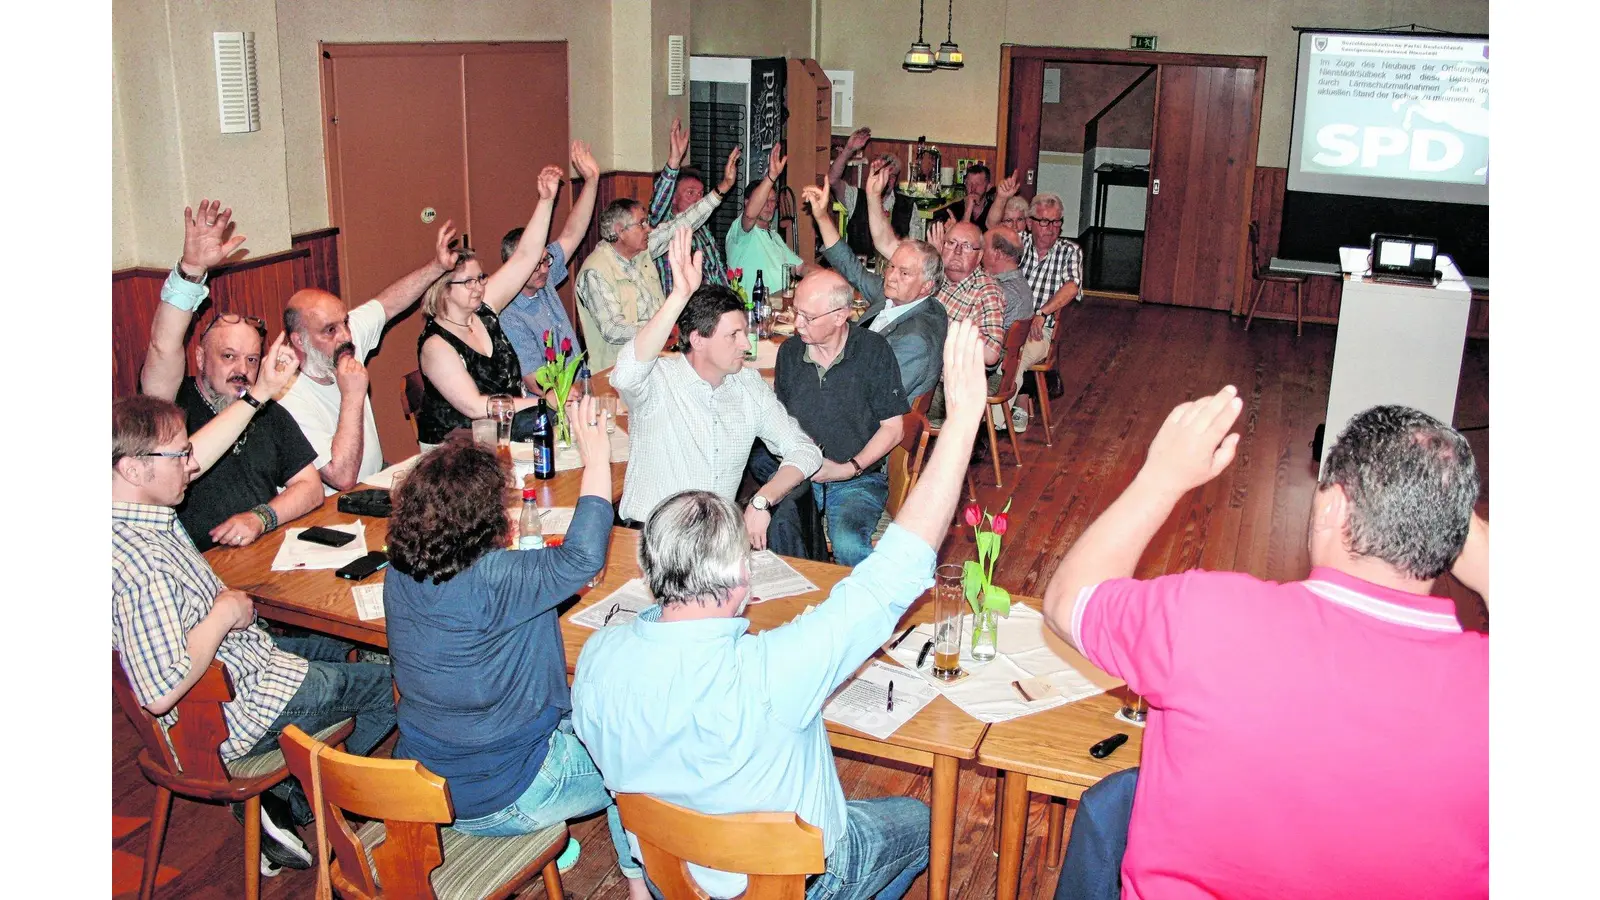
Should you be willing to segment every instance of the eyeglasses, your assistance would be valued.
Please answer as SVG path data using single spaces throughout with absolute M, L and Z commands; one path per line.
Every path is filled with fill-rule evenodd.
M 1030 215 L 1029 218 L 1034 222 L 1046 228 L 1053 227 L 1060 227 L 1064 220 L 1060 218 L 1048 219 Z
M 259 334 L 265 342 L 266 326 L 264 320 L 258 316 L 232 313 L 218 313 L 200 334 L 199 341 L 203 342 L 210 331 L 220 323 L 227 324 L 236 324 L 245 323 L 251 325 Z
M 486 282 L 488 277 L 486 274 L 481 273 L 478 275 L 459 280 L 452 280 L 446 283 L 450 285 L 464 285 L 476 283 L 481 285 Z
M 535 268 L 536 269 L 546 269 L 553 265 L 553 256 L 547 250 Z
M 177 459 L 187 461 L 193 454 L 193 447 L 191 442 L 183 450 L 177 451 L 155 451 L 137 455 L 142 458 L 166 458 Z
M 954 250 L 962 252 L 976 252 L 982 249 L 980 246 L 963 241 L 959 241 L 946 240 L 942 246 L 947 250 Z
M 801 324 L 808 325 L 826 317 L 826 316 L 850 308 L 847 306 L 838 307 L 816 315 L 810 315 L 796 308 L 795 311 L 797 325 Z
M 647 220 L 643 217 L 632 222 L 622 230 L 624 231 L 636 227 L 648 227 Z

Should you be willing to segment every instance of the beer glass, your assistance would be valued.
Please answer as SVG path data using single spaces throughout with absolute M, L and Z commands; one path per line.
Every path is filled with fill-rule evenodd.
M 962 588 L 962 566 L 946 565 L 937 567 L 934 600 L 933 675 L 943 680 L 953 680 L 961 675 L 960 658 L 964 620 L 967 605 Z
M 1140 695 L 1133 692 L 1131 688 L 1124 687 L 1124 703 L 1120 713 L 1129 721 L 1142 724 L 1146 721 L 1148 708 L 1145 699 Z

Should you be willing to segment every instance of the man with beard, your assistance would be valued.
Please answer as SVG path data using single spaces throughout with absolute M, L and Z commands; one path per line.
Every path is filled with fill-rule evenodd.
M 377 297 L 347 312 L 343 300 L 324 290 L 309 287 L 293 294 L 284 309 L 283 324 L 289 342 L 301 360 L 300 374 L 279 399 L 315 452 L 314 464 L 328 494 L 351 489 L 364 478 L 383 469 L 383 457 L 368 395 L 368 377 L 363 363 L 375 348 L 388 321 L 412 306 L 424 290 L 454 263 L 455 253 L 448 245 L 452 232 L 449 221 L 437 232 L 435 259 L 389 286 Z

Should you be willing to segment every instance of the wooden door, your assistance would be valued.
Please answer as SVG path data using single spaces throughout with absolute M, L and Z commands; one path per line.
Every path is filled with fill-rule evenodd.
M 438 44 L 324 45 L 323 78 L 331 222 L 341 228 L 341 273 L 345 300 L 353 307 L 432 258 L 437 228 L 448 218 L 468 237 L 487 272 L 499 268 L 499 239 L 512 227 L 525 224 L 538 198 L 533 184 L 542 165 L 555 164 L 568 172 L 565 44 Z M 376 354 L 368 361 L 371 401 L 385 457 L 392 462 L 416 452 L 415 432 L 402 415 L 403 377 L 418 366 L 416 345 L 422 318 L 415 308 L 392 322 Z M 559 230 L 571 201 L 561 203 L 551 227 Z
M 1141 290 L 1142 301 L 1233 311 L 1249 277 L 1245 254 L 1258 131 L 1259 93 L 1258 69 L 1194 65 L 1162 65 L 1159 70 Z
M 1005 105 L 1003 112 L 1005 120 L 1000 153 L 1003 162 L 1002 169 L 993 176 L 998 180 L 1017 172 L 1020 178 L 1020 195 L 1031 200 L 1037 190 L 1038 168 L 1042 112 L 1044 60 L 1036 57 L 1024 57 L 1011 60 L 1008 68 L 1004 59 L 1001 68 L 1008 76 L 1002 89 Z M 1003 56 L 1009 57 L 1009 47 L 1004 47 Z

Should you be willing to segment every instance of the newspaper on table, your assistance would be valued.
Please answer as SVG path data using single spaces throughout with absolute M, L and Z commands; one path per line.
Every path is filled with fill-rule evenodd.
M 938 692 L 924 680 L 903 668 L 873 659 L 839 688 L 824 707 L 823 716 L 825 720 L 856 729 L 881 740 L 891 735 L 937 696 Z M 889 709 L 889 685 L 893 685 L 893 710 Z
M 818 591 L 818 587 L 771 550 L 761 550 L 751 554 L 751 602 L 755 603 Z
M 583 627 L 597 630 L 603 627 L 624 624 L 633 620 L 639 613 L 656 603 L 641 578 L 634 578 L 607 596 L 603 597 L 573 617 L 572 622 Z
M 352 585 L 351 590 L 358 616 L 362 621 L 370 621 L 386 618 L 383 603 L 383 582 L 374 584 L 358 585 Z
M 992 661 L 978 663 L 971 656 L 971 612 L 964 619 L 960 664 L 968 676 L 948 683 L 933 677 L 931 653 L 920 670 L 914 669 L 922 647 L 933 636 L 932 624 L 920 624 L 898 648 L 886 651 L 891 658 L 917 673 L 923 680 L 974 718 L 990 724 L 1006 721 L 1100 694 L 1108 689 L 1107 677 L 1097 671 L 1098 679 L 1089 676 L 1058 655 L 1046 642 L 1042 615 L 1021 603 L 1012 603 L 1009 616 L 998 619 L 998 653 Z M 1025 700 L 1013 682 L 1020 682 L 1038 700 Z
M 362 484 L 368 485 L 386 490 L 393 490 L 396 478 L 403 475 L 416 465 L 421 455 L 420 453 L 407 459 L 392 465 L 362 480 Z
M 337 524 L 324 527 L 354 535 L 356 539 L 340 547 L 332 547 L 299 539 L 298 535 L 305 531 L 305 527 L 287 528 L 281 545 L 271 565 L 271 571 L 284 571 L 330 569 L 338 569 L 367 554 L 364 525 L 360 520 L 349 523 Z

